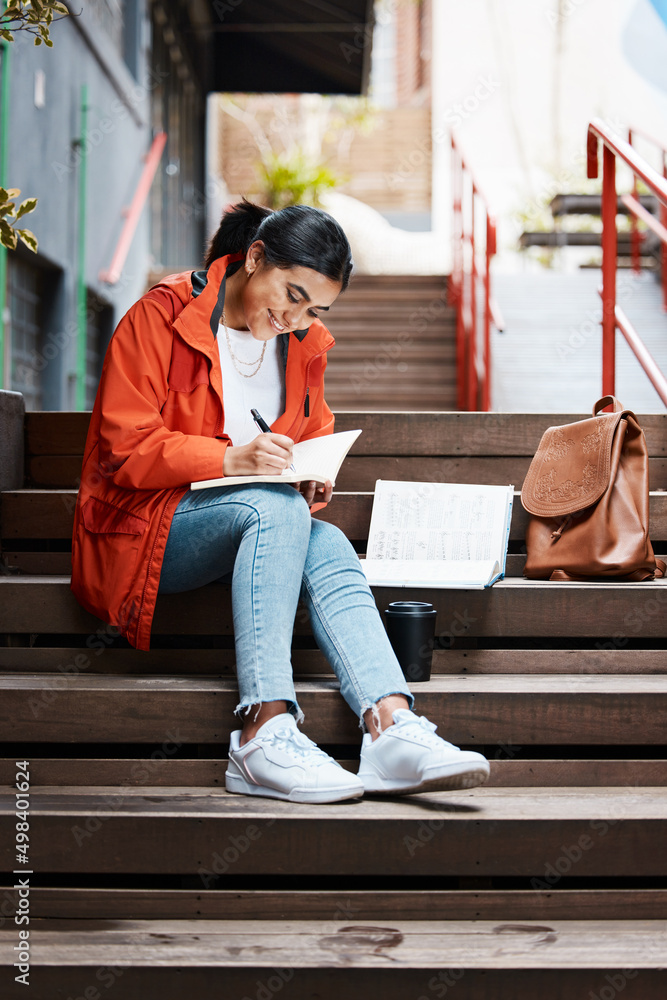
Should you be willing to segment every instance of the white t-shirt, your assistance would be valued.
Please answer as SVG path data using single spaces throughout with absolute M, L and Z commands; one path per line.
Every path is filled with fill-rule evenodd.
M 224 432 L 230 436 L 233 447 L 248 443 L 261 433 L 254 422 L 250 410 L 256 408 L 269 426 L 285 411 L 285 395 L 284 378 L 277 336 L 266 342 L 266 349 L 261 367 L 253 377 L 243 377 L 235 368 L 226 339 L 224 326 L 220 322 L 217 339 L 221 363 L 224 407 Z M 261 354 L 263 343 L 254 339 L 249 331 L 240 331 L 228 327 L 229 339 L 240 371 L 248 374 L 256 370 L 257 364 L 241 364 L 241 361 L 258 361 Z

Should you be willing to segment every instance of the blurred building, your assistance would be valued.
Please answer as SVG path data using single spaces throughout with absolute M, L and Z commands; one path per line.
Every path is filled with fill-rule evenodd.
M 92 406 L 106 347 L 118 320 L 145 289 L 152 276 L 197 267 L 201 263 L 206 239 L 206 95 L 217 90 L 246 89 L 296 92 L 302 90 L 357 94 L 367 89 L 373 0 L 340 0 L 335 6 L 252 0 L 206 3 L 201 0 L 79 0 L 67 4 L 73 14 L 51 25 L 52 48 L 34 46 L 32 38 L 18 31 L 12 44 L 2 49 L 2 60 L 9 60 L 8 87 L 9 114 L 0 134 L 8 154 L 6 186 L 21 188 L 21 197 L 38 197 L 38 208 L 24 220 L 40 241 L 37 256 L 23 247 L 6 254 L 5 306 L 0 319 L 1 387 L 24 392 L 28 409 L 74 409 L 85 382 L 84 407 Z M 154 138 L 165 131 L 166 144 L 117 281 L 110 283 L 99 276 L 109 269 L 126 222 L 125 212 L 137 190 Z M 85 300 L 85 319 L 76 304 Z
M 348 128 L 340 124 L 341 111 L 336 97 L 325 94 L 260 94 L 235 92 L 211 98 L 210 116 L 215 122 L 215 138 L 210 150 L 211 190 L 223 189 L 225 200 L 242 195 L 261 199 L 258 165 L 267 148 L 284 155 L 297 146 L 328 167 L 339 180 L 335 192 L 354 198 L 380 213 L 391 225 L 407 231 L 427 231 L 431 230 L 432 168 L 431 107 L 431 44 L 432 0 L 376 0 L 368 106 L 360 107 L 354 119 L 354 108 L 345 108 L 352 122 Z M 224 204 L 218 202 L 210 214 L 209 229 L 214 227 Z

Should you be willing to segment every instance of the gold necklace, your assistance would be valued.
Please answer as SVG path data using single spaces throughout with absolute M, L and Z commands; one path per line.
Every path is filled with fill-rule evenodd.
M 243 377 L 250 378 L 257 374 L 262 365 L 268 341 L 264 341 L 263 347 L 259 358 L 252 361 L 245 361 L 235 356 L 231 344 L 228 330 L 226 324 L 224 309 L 222 313 L 223 326 L 225 331 L 226 341 L 233 365 L 239 374 Z M 252 373 L 243 373 L 236 363 L 237 361 L 241 364 L 248 365 L 253 365 L 257 364 L 257 368 Z

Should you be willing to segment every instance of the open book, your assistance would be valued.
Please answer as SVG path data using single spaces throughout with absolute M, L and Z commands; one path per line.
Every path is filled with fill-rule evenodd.
M 370 584 L 375 586 L 424 587 L 466 589 L 481 589 L 489 586 L 504 575 L 514 488 L 507 486 L 402 482 L 377 480 L 366 557 L 360 562 Z
M 334 486 L 340 468 L 353 443 L 362 432 L 358 429 L 325 435 L 295 444 L 292 451 L 292 462 L 297 472 L 293 472 L 287 467 L 282 473 L 274 475 L 228 476 L 190 483 L 192 490 L 259 482 L 279 482 L 294 483 L 304 481 L 312 481 L 323 485 L 329 479 Z

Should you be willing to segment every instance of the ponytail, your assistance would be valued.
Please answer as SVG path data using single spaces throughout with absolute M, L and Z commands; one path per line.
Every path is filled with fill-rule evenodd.
M 320 209 L 303 205 L 288 206 L 278 211 L 273 211 L 250 202 L 245 198 L 224 213 L 218 229 L 209 244 L 204 266 L 208 268 L 217 259 L 230 253 L 245 252 L 257 240 L 262 240 L 264 247 L 264 258 L 267 266 L 287 269 L 301 266 L 312 269 L 341 284 L 343 291 L 347 288 L 353 265 L 350 246 L 343 230 L 334 218 Z
M 249 201 L 244 197 L 242 201 L 238 203 L 223 214 L 220 226 L 210 242 L 204 265 L 208 269 L 214 260 L 225 255 L 242 251 L 245 253 L 256 238 L 256 234 L 263 220 L 274 213 L 269 209 L 264 208 Z

